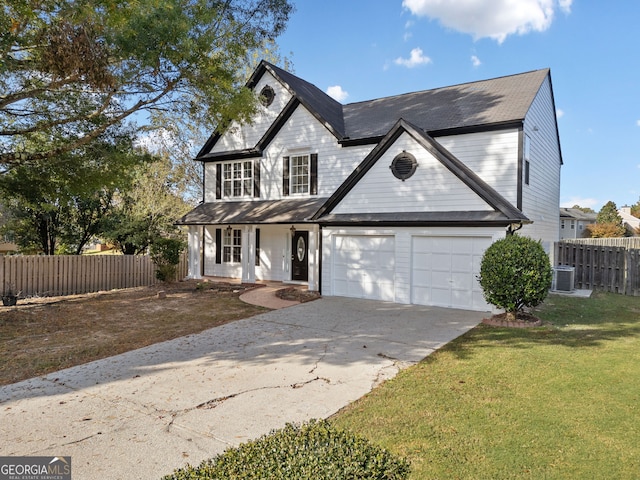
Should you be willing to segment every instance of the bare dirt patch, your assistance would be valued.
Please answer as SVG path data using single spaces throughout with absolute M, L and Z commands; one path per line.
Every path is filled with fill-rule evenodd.
M 198 332 L 266 311 L 264 308 L 244 303 L 238 298 L 249 286 L 213 282 L 205 283 L 187 281 L 161 285 L 66 297 L 21 299 L 15 307 L 0 307 L 0 386 L 117 354 L 159 342 Z

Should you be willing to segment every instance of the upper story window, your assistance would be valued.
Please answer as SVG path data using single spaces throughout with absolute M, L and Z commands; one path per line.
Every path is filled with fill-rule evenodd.
M 291 188 L 290 189 L 291 194 L 305 194 L 309 192 L 309 155 L 291 156 L 290 179 Z
M 293 195 L 317 195 L 317 179 L 318 155 L 314 153 L 310 154 L 299 154 L 288 157 L 283 157 L 283 187 L 282 191 L 284 196 Z
M 251 197 L 256 198 L 260 198 L 260 173 L 261 163 L 259 158 L 252 160 L 239 160 L 217 163 L 215 172 L 216 184 L 216 199 L 231 199 Z

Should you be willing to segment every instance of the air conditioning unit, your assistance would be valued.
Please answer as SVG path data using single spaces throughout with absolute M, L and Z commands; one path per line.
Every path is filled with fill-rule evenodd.
M 553 275 L 552 290 L 557 291 L 566 292 L 570 292 L 574 290 L 575 267 L 567 266 L 556 266 L 553 270 Z

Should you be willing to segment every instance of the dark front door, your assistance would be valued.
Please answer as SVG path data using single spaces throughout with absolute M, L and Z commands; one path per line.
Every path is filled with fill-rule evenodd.
M 303 281 L 308 281 L 308 231 L 295 231 L 292 241 L 292 280 Z

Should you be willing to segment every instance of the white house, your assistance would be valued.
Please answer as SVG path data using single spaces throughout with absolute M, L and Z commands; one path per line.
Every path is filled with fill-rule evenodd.
M 189 265 L 191 277 L 212 276 L 241 278 L 245 282 L 264 280 L 303 283 L 327 296 L 334 295 L 489 311 L 476 278 L 485 248 L 514 229 L 541 241 L 548 250 L 558 238 L 560 172 L 562 161 L 550 72 L 546 69 L 482 81 L 342 105 L 310 83 L 266 62 L 261 63 L 247 84 L 259 97 L 263 106 L 250 125 L 231 124 L 226 130 L 213 134 L 195 159 L 204 163 L 204 197 L 202 203 L 178 222 L 189 227 Z
M 570 239 L 584 238 L 587 231 L 587 226 L 596 223 L 597 214 L 585 212 L 577 208 L 570 208 L 562 207 L 560 210 L 560 227 L 559 240 Z
M 630 206 L 625 205 L 618 210 L 618 213 L 622 219 L 623 223 L 625 227 L 632 235 L 636 236 L 640 231 L 640 219 L 632 215 Z

